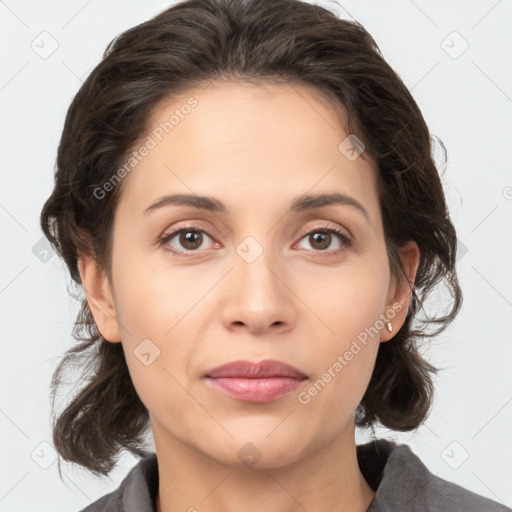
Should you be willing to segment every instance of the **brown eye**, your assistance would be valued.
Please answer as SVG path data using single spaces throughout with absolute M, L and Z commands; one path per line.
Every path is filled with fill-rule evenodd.
M 347 235 L 346 235 L 340 230 L 330 227 L 318 228 L 306 234 L 301 240 L 307 240 L 313 250 L 321 252 L 336 252 L 351 245 L 351 241 Z M 338 240 L 338 246 L 330 251 L 326 251 L 337 238 Z
M 313 248 L 320 250 L 327 249 L 331 243 L 332 235 L 326 232 L 317 232 L 309 235 L 309 240 Z
M 187 250 L 192 250 L 196 249 L 200 247 L 203 239 L 203 233 L 197 231 L 187 230 L 181 232 L 179 236 L 179 243 Z
M 194 227 L 185 227 L 165 235 L 161 239 L 161 244 L 169 246 L 169 250 L 177 255 L 186 255 L 187 251 L 194 252 L 198 252 L 206 238 L 204 237 L 211 238 L 204 230 Z M 178 241 L 171 243 L 175 238 Z

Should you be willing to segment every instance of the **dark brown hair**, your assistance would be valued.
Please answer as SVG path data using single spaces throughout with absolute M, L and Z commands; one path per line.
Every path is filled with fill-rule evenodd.
M 80 88 L 68 110 L 58 151 L 54 190 L 41 211 L 42 230 L 66 264 L 74 283 L 81 284 L 76 262 L 80 254 L 92 254 L 100 267 L 111 277 L 112 228 L 115 210 L 122 190 L 122 182 L 100 200 L 92 193 L 114 175 L 146 131 L 149 117 L 159 105 L 192 88 L 218 80 L 313 86 L 332 102 L 333 111 L 342 108 L 346 115 L 339 120 L 366 145 L 365 154 L 378 164 L 378 190 L 391 273 L 404 277 L 398 256 L 399 246 L 412 239 L 420 246 L 421 258 L 405 323 L 390 342 L 381 343 L 371 381 L 356 411 L 356 426 L 371 427 L 378 422 L 391 429 L 405 431 L 417 428 L 428 416 L 433 400 L 432 373 L 439 371 L 419 355 L 418 341 L 441 332 L 459 312 L 462 297 L 456 274 L 456 233 L 449 216 L 440 179 L 433 157 L 433 140 L 418 106 L 403 82 L 385 61 L 375 41 L 359 23 L 343 20 L 325 8 L 295 0 L 188 0 L 175 5 L 151 19 L 120 34 L 107 46 L 103 58 Z M 80 343 L 66 352 L 52 378 L 53 440 L 61 458 L 79 464 L 99 475 L 109 474 L 122 447 L 139 453 L 149 429 L 149 413 L 139 398 L 131 381 L 121 344 L 106 342 L 98 331 L 86 300 L 81 296 L 81 308 L 72 335 Z M 82 369 L 79 382 L 85 384 L 55 419 L 55 397 L 66 370 Z M 422 307 L 429 293 L 443 283 L 451 296 L 447 310 L 428 317 Z

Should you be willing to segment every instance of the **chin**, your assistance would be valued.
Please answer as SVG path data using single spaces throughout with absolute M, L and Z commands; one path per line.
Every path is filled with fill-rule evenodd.
M 281 468 L 295 463 L 300 459 L 303 452 L 300 448 L 297 442 L 291 435 L 281 436 L 276 435 L 273 439 L 274 433 L 269 437 L 266 436 L 273 429 L 267 430 L 264 435 L 244 435 L 230 440 L 228 451 L 224 451 L 218 454 L 217 460 L 222 463 L 232 467 L 254 469 L 270 469 Z

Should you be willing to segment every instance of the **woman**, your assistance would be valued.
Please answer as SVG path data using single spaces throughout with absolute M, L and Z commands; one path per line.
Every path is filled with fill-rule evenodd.
M 427 418 L 433 400 L 432 367 L 418 352 L 418 341 L 443 331 L 460 309 L 461 294 L 455 270 L 456 238 L 431 150 L 431 138 L 421 112 L 403 83 L 382 57 L 374 40 L 359 24 L 341 20 L 327 10 L 295 0 L 187 0 L 115 38 L 74 99 L 67 116 L 58 153 L 55 189 L 42 210 L 42 229 L 68 265 L 72 278 L 83 287 L 85 296 L 74 334 L 82 343 L 68 353 L 53 376 L 54 399 L 63 371 L 77 360 L 93 373 L 54 424 L 54 444 L 61 457 L 106 476 L 123 447 L 144 457 L 116 490 L 84 510 L 147 511 L 251 511 L 508 510 L 503 506 L 433 475 L 407 446 L 380 439 L 357 447 L 354 428 L 381 425 L 400 431 L 414 430 Z M 453 298 L 446 316 L 418 318 L 426 298 L 443 283 Z M 157 453 L 144 453 L 142 444 L 151 431 Z

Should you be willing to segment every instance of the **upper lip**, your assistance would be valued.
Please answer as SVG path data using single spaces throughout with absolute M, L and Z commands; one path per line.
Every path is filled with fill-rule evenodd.
M 208 371 L 205 377 L 217 378 L 221 377 L 228 378 L 257 378 L 280 377 L 288 377 L 300 379 L 308 378 L 305 374 L 298 369 L 288 364 L 275 360 L 267 359 L 257 362 L 253 362 L 245 360 L 239 360 L 224 364 Z

